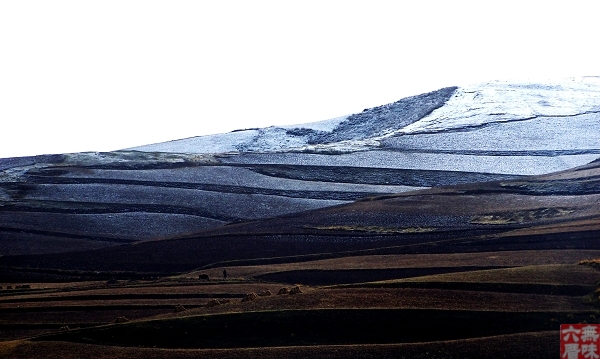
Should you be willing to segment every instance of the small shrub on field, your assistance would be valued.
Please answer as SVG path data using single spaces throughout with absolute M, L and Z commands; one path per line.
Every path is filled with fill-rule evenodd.
M 127 323 L 131 321 L 127 318 L 123 316 L 119 316 L 121 317 L 117 317 L 113 322 L 114 323 Z
M 269 290 L 267 290 L 257 293 L 259 297 L 271 296 L 272 294 L 273 293 Z
M 302 292 L 302 291 L 299 286 L 296 286 L 290 289 L 288 288 L 281 288 L 277 294 L 278 295 L 290 295 L 301 294 Z
M 242 302 L 245 302 L 252 301 L 258 298 L 259 297 L 258 294 L 253 292 L 254 293 L 248 293 L 242 300 Z
M 282 295 L 289 294 L 289 289 L 284 287 L 285 288 L 281 288 L 278 292 L 277 295 Z
M 289 293 L 290 295 L 301 294 L 302 292 L 299 286 L 296 286 L 290 290 Z

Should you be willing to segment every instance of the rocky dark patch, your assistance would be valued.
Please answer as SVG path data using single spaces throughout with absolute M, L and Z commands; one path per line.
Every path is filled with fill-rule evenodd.
M 388 131 L 401 128 L 417 121 L 429 114 L 436 109 L 444 105 L 449 98 L 453 95 L 458 87 L 449 87 L 428 93 L 403 99 L 393 103 L 369 109 L 365 109 L 362 113 L 351 115 L 329 133 L 311 133 L 311 137 L 309 143 L 316 144 L 329 143 L 347 140 L 368 138 L 383 135 L 382 131 Z

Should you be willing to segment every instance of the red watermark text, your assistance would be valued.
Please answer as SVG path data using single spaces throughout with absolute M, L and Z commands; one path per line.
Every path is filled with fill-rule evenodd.
M 600 354 L 599 350 L 600 344 L 600 324 L 562 324 L 560 327 L 560 337 L 561 359 L 600 359 Z

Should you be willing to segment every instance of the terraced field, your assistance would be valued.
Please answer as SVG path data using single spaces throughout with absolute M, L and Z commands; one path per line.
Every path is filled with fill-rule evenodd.
M 51 350 L 53 357 L 82 358 L 92 352 L 97 358 L 150 356 L 159 358 L 210 357 L 236 358 L 251 355 L 257 357 L 307 357 L 312 354 L 328 358 L 369 357 L 375 353 L 385 358 L 397 357 L 397 350 L 411 357 L 421 358 L 421 350 L 453 358 L 485 352 L 495 358 L 500 343 L 527 344 L 531 355 L 545 356 L 559 345 L 551 338 L 557 334 L 556 323 L 597 320 L 597 299 L 592 295 L 600 278 L 598 270 L 577 263 L 584 259 L 600 257 L 600 250 L 549 250 L 545 251 L 490 252 L 443 254 L 356 256 L 333 259 L 255 266 L 227 266 L 228 278 L 222 278 L 222 268 L 213 268 L 156 280 L 95 282 L 54 284 L 32 284 L 26 289 L 2 290 L 0 297 L 2 349 L 6 358 L 24 358 L 39 350 Z M 370 271 L 383 269 L 394 270 L 403 269 L 414 270 L 404 279 L 368 282 L 357 282 L 363 278 L 356 274 L 352 283 L 341 285 L 306 285 L 314 279 L 312 271 L 319 270 L 322 276 L 343 271 Z M 453 274 L 423 275 L 418 269 L 450 268 Z M 291 272 L 298 273 L 292 280 L 277 281 L 264 276 L 282 274 L 281 279 Z M 299 294 L 278 294 L 283 287 L 289 289 L 299 285 Z M 481 270 L 481 265 L 491 263 L 500 269 Z M 506 357 L 517 358 L 518 354 L 509 351 Z M 543 285 L 552 286 L 552 291 L 541 290 Z M 197 279 L 201 273 L 210 279 Z M 487 288 L 479 287 L 485 284 L 495 284 Z M 260 293 L 253 297 L 246 293 Z
M 341 204 L 368 196 L 402 192 L 438 184 L 459 183 L 484 179 L 507 179 L 515 176 L 397 170 L 393 171 L 351 167 L 303 167 L 268 165 L 232 165 L 213 163 L 208 160 L 194 162 L 187 156 L 174 156 L 153 164 L 157 168 L 149 169 L 147 163 L 154 157 L 142 154 L 117 153 L 105 155 L 109 157 L 108 163 L 92 155 L 61 158 L 40 168 L 34 166 L 12 167 L 5 169 L 6 182 L 0 182 L 0 192 L 4 197 L 0 211 L 0 248 L 5 255 L 26 254 L 92 249 L 140 240 L 158 240 L 189 234 L 235 222 L 270 217 Z
M 0 357 L 13 358 L 114 358 L 548 358 L 559 355 L 558 329 L 561 323 L 599 323 L 600 149 L 597 144 L 600 106 L 597 78 L 585 78 L 547 85 L 493 83 L 465 88 L 447 88 L 321 123 L 236 131 L 228 134 L 191 138 L 116 152 L 51 155 L 0 160 Z
M 378 353 L 383 357 L 397 357 L 395 350 L 401 350 L 419 359 L 419 349 L 456 359 L 465 355 L 480 355 L 501 345 L 518 342 L 529 345 L 531 355 L 545 357 L 554 347 L 558 324 L 566 322 L 597 322 L 599 271 L 586 263 L 600 257 L 597 173 L 600 169 L 598 161 L 572 170 L 549 175 L 475 184 L 465 184 L 365 199 L 351 204 L 270 219 L 234 224 L 180 238 L 151 241 L 77 253 L 0 257 L 0 272 L 5 280 L 30 284 L 26 287 L 0 291 L 1 332 L 7 357 L 26 357 L 33 351 L 48 347 L 59 356 L 72 349 L 77 351 L 65 356 L 75 358 L 94 351 L 99 357 L 147 355 L 168 358 L 190 355 L 201 357 L 283 356 L 288 355 L 339 358 L 350 353 L 358 358 Z M 300 294 L 276 294 L 298 286 Z M 506 357 L 520 357 L 520 351 L 506 352 Z

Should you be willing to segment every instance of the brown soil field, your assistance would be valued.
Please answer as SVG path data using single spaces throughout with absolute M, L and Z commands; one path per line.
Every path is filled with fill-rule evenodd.
M 222 301 L 239 301 L 248 293 L 269 290 L 275 292 L 280 289 L 281 285 L 265 283 L 230 281 L 187 281 L 166 279 L 160 281 L 141 283 L 124 282 L 111 285 L 104 283 L 73 283 L 52 288 L 44 283 L 32 286 L 31 290 L 10 291 L 6 290 L 0 298 L 0 338 L 5 339 L 21 338 L 33 336 L 58 330 L 62 325 L 72 328 L 85 327 L 110 323 L 119 317 L 125 317 L 130 320 L 149 318 L 174 312 L 175 306 L 182 305 L 188 310 L 206 306 L 209 301 L 215 299 Z
M 600 250 L 545 250 L 541 251 L 526 250 L 522 251 L 511 251 L 464 253 L 436 254 L 386 255 L 367 255 L 301 262 L 252 266 L 254 265 L 210 268 L 205 270 L 196 271 L 173 277 L 196 279 L 200 273 L 204 273 L 213 278 L 220 278 L 223 268 L 227 270 L 230 276 L 248 278 L 270 273 L 298 270 L 328 270 L 406 268 L 451 267 L 478 266 L 518 266 L 552 264 L 573 264 L 585 259 L 600 258 Z
M 31 289 L 38 290 L 69 290 L 73 288 L 93 288 L 105 285 L 105 281 L 79 281 L 75 283 L 71 282 L 62 282 L 55 283 L 51 282 L 37 283 L 28 283 L 31 287 Z M 15 286 L 21 283 L 6 282 L 0 283 L 0 287 L 1 286 L 6 289 L 8 285 Z M 0 298 L 6 295 L 8 295 L 19 292 L 16 292 L 6 290 L 2 290 L 0 293 Z
M 282 264 L 225 267 L 231 279 L 217 279 L 223 268 L 214 268 L 154 281 L 118 281 L 112 284 L 101 282 L 65 283 L 58 285 L 32 284 L 30 290 L 10 291 L 4 290 L 0 298 L 1 327 L 0 335 L 4 340 L 30 337 L 52 332 L 67 324 L 70 328 L 85 327 L 109 323 L 121 316 L 133 320 L 183 318 L 195 315 L 215 315 L 220 313 L 274 311 L 295 309 L 368 308 L 404 308 L 513 311 L 532 312 L 540 311 L 563 312 L 595 311 L 594 300 L 586 295 L 554 295 L 534 292 L 522 293 L 500 290 L 471 290 L 463 288 L 388 288 L 399 283 L 517 283 L 525 285 L 548 284 L 559 286 L 582 285 L 592 292 L 600 278 L 600 272 L 590 267 L 574 264 L 581 260 L 600 257 L 598 250 L 547 250 L 441 254 L 392 255 L 361 256 Z M 372 283 L 356 283 L 348 287 L 301 287 L 303 293 L 298 295 L 276 295 L 279 289 L 290 285 L 257 281 L 253 278 L 269 273 L 316 270 L 335 271 L 352 269 L 363 270 L 398 268 L 425 268 L 462 265 L 466 267 L 484 264 L 512 267 L 497 269 L 425 276 Z M 261 292 L 268 290 L 274 295 L 243 303 L 241 299 L 246 293 Z M 227 303 L 215 306 L 207 306 L 208 301 L 215 299 L 227 299 Z M 175 305 L 183 305 L 188 310 L 175 313 Z M 197 279 L 200 273 L 209 274 L 209 281 Z
M 221 313 L 296 309 L 361 308 L 413 308 L 481 310 L 540 311 L 585 311 L 594 309 L 589 299 L 582 297 L 510 293 L 468 291 L 436 289 L 408 288 L 303 288 L 304 294 L 295 296 L 283 295 L 275 295 L 244 303 L 233 301 L 226 305 L 207 308 L 198 308 L 187 311 L 186 315 L 214 314 Z M 181 315 L 173 313 L 159 316 L 163 318 Z
M 413 281 L 424 282 L 430 281 L 443 282 L 471 282 L 484 283 L 488 282 L 507 283 L 542 284 L 567 285 L 582 285 L 595 286 L 600 279 L 600 272 L 589 267 L 575 264 L 555 264 L 551 265 L 528 266 L 515 268 L 498 269 L 470 272 L 457 274 L 453 273 L 400 280 L 409 282 Z
M 502 235 L 506 237 L 515 236 L 531 235 L 550 234 L 561 233 L 578 232 L 583 230 L 592 231 L 600 231 L 600 219 L 595 218 L 593 219 L 585 219 L 567 222 L 568 223 L 562 223 L 536 226 L 528 228 L 516 229 Z
M 104 324 L 109 323 L 122 316 L 132 320 L 154 317 L 154 316 L 173 312 L 173 304 L 167 309 L 154 309 L 150 308 L 144 309 L 119 309 L 95 310 L 89 307 L 89 310 L 69 310 L 69 308 L 47 308 L 47 311 L 27 311 L 2 313 L 2 318 L 0 321 L 0 325 L 4 325 L 6 328 L 15 323 L 28 325 L 41 324 L 56 324 L 67 325 L 71 323 L 80 324 Z
M 239 359 L 244 358 L 263 359 L 293 358 L 304 359 L 322 358 L 327 359 L 358 358 L 379 358 L 383 359 L 400 358 L 428 359 L 436 357 L 451 359 L 462 359 L 471 357 L 516 359 L 529 358 L 548 358 L 555 357 L 559 351 L 559 345 L 556 339 L 559 335 L 558 331 L 514 334 L 472 339 L 412 344 L 312 346 L 261 348 L 186 350 L 168 349 L 134 348 L 94 345 L 64 342 L 39 342 L 19 341 L 7 343 L 0 343 L 0 352 L 6 359 L 18 359 L 33 358 L 40 353 L 47 353 L 47 359 L 85 359 L 89 358 L 106 359 L 112 358 L 133 359 L 148 358 L 159 359 L 192 358 L 196 359 L 206 358 Z
M 33 291 L 23 291 L 13 294 L 8 290 L 5 296 L 0 296 L 0 303 L 12 302 L 43 299 L 49 301 L 66 297 L 76 299 L 81 296 L 81 300 L 86 300 L 90 297 L 95 297 L 111 299 L 127 298 L 127 296 L 135 296 L 141 299 L 145 296 L 150 298 L 157 295 L 156 299 L 167 298 L 185 297 L 186 294 L 192 297 L 196 296 L 197 298 L 218 296 L 218 294 L 241 295 L 248 293 L 248 291 L 256 289 L 256 283 L 252 281 L 214 281 L 210 282 L 195 280 L 182 283 L 175 281 L 166 281 L 143 284 L 131 284 L 125 283 L 113 285 L 103 285 L 100 287 L 91 288 L 85 287 L 72 287 L 65 291 L 64 290 L 40 293 Z M 272 290 L 279 287 L 275 284 L 265 283 L 261 287 Z

